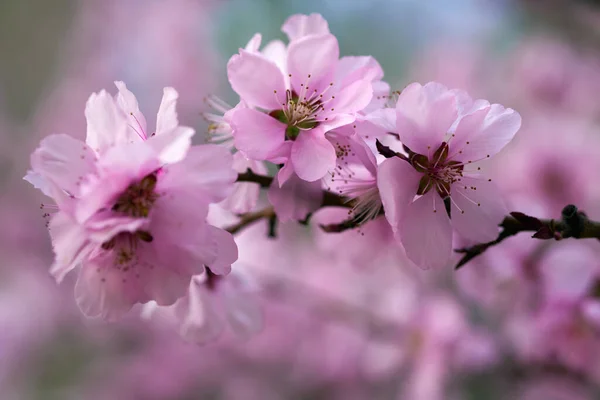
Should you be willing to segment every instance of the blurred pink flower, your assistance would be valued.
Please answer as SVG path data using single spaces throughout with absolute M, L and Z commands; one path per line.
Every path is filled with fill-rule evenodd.
M 199 344 L 215 339 L 222 333 L 226 324 L 230 326 L 234 333 L 240 337 L 246 338 L 258 332 L 262 327 L 262 313 L 255 295 L 256 288 L 240 265 L 234 265 L 231 273 L 226 276 L 218 276 L 207 270 L 201 275 L 195 276 L 190 283 L 187 295 L 181 298 L 172 306 L 162 307 L 155 303 L 147 304 L 142 312 L 146 317 L 157 318 L 170 321 L 177 326 L 181 336 L 187 341 Z M 238 252 L 230 251 L 228 255 L 230 264 L 234 262 Z
M 206 99 L 213 111 L 202 114 L 209 123 L 208 136 L 208 142 L 225 146 L 232 150 L 234 150 L 232 129 L 230 124 L 231 120 L 231 116 L 235 109 L 247 107 L 242 101 L 234 108 L 216 97 L 212 96 Z M 243 213 L 251 211 L 256 205 L 260 194 L 260 185 L 252 182 L 235 182 L 233 192 L 219 205 L 235 213 Z M 250 159 L 242 152 L 238 151 L 233 155 L 233 167 L 237 173 L 245 173 L 248 169 L 257 174 L 265 175 L 268 171 L 264 162 Z
M 506 213 L 500 194 L 492 183 L 477 173 L 476 165 L 480 161 L 488 159 L 502 149 L 513 137 L 519 128 L 521 121 L 519 114 L 498 104 L 491 105 L 485 100 L 472 101 L 466 93 L 453 91 L 437 83 L 429 83 L 424 86 L 415 83 L 408 86 L 399 96 L 396 108 L 396 130 L 408 153 L 404 160 L 398 157 L 389 158 L 380 165 L 378 173 L 378 184 L 387 218 L 410 259 L 416 264 L 424 268 L 444 266 L 449 259 L 452 245 L 452 228 L 466 238 L 477 241 L 493 240 L 499 231 L 497 226 Z M 449 198 L 451 205 L 451 220 L 444 205 L 444 198 Z
M 153 300 L 162 305 L 171 304 L 184 294 L 192 276 L 202 272 L 204 265 L 210 265 L 215 273 L 228 273 L 231 263 L 227 258 L 235 245 L 231 234 L 206 223 L 209 203 L 219 202 L 228 195 L 236 175 L 232 168 L 232 156 L 226 148 L 210 145 L 189 148 L 193 129 L 178 126 L 175 105 L 177 92 L 167 87 L 159 112 L 156 134 L 147 135 L 144 117 L 139 111 L 135 97 L 120 83 L 116 83 L 120 90 L 115 100 L 103 91 L 90 97 L 86 111 L 88 122 L 87 142 L 96 149 L 66 135 L 53 135 L 46 138 L 32 155 L 32 170 L 26 178 L 55 200 L 58 212 L 53 215 L 49 223 L 56 259 L 51 271 L 59 282 L 71 270 L 81 265 L 75 292 L 78 305 L 86 315 L 114 319 L 120 317 L 134 304 Z

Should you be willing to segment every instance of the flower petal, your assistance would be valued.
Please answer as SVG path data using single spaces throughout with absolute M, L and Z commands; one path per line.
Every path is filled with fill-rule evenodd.
M 206 204 L 220 202 L 230 194 L 237 176 L 236 172 L 233 168 L 233 156 L 227 148 L 217 145 L 208 144 L 192 147 L 183 161 L 164 167 L 165 173 L 157 183 L 157 191 L 162 192 L 184 189 L 188 193 L 194 193 L 193 198 Z
M 277 149 L 284 143 L 285 137 L 285 125 L 271 116 L 249 108 L 240 108 L 233 113 L 231 123 L 233 130 L 234 140 L 236 148 L 243 152 L 250 158 L 257 160 L 269 160 Z
M 275 63 L 283 73 L 284 79 L 286 83 L 286 87 L 289 87 L 289 83 L 287 80 L 287 47 L 282 41 L 278 40 L 272 40 L 264 47 L 261 53 L 269 60 Z
M 371 83 L 366 79 L 360 79 L 346 86 L 334 96 L 336 98 L 327 105 L 336 113 L 347 113 L 351 114 L 363 110 L 371 102 L 373 91 Z
M 453 228 L 462 236 L 468 239 L 479 242 L 484 242 L 493 240 L 497 238 L 499 231 L 499 225 L 508 213 L 500 192 L 493 183 L 482 177 L 474 176 L 463 176 L 460 181 L 452 185 L 451 191 L 451 195 L 453 203 L 451 214 L 451 220 Z
M 515 111 L 509 108 L 507 109 L 498 104 L 494 104 L 464 117 L 458 125 L 455 134 L 456 143 L 453 143 L 453 147 L 461 152 L 455 155 L 453 159 L 461 161 L 475 161 L 483 159 L 496 154 L 510 142 L 521 126 L 521 116 Z
M 236 214 L 242 214 L 251 211 L 256 206 L 260 193 L 260 184 L 249 182 L 235 182 L 232 194 L 219 204 L 224 208 Z M 243 173 L 249 169 L 255 173 L 262 175 L 268 174 L 268 170 L 264 163 L 260 161 L 249 160 L 242 152 L 238 151 L 233 156 L 233 167 L 236 172 Z
M 327 86 L 333 82 L 335 71 L 339 56 L 339 48 L 337 39 L 331 34 L 313 35 L 304 37 L 290 43 L 288 50 L 288 71 L 291 76 L 291 86 L 301 97 L 306 91 L 307 85 L 310 91 L 316 90 L 316 93 L 322 93 Z
M 170 164 L 177 163 L 185 158 L 191 145 L 191 139 L 196 132 L 193 128 L 181 126 L 176 126 L 170 131 L 164 131 L 160 134 L 155 135 L 149 138 L 146 142 L 156 152 L 161 163 Z
M 99 256 L 87 261 L 80 270 L 75 287 L 75 296 L 76 302 L 83 314 L 89 317 L 101 317 L 106 320 L 114 321 L 126 314 L 136 302 L 144 302 L 149 300 L 143 289 L 140 279 L 136 278 L 133 272 L 124 272 L 114 267 L 114 254 L 110 252 L 104 252 Z
M 252 106 L 260 107 L 266 110 L 273 110 L 280 109 L 286 98 L 285 90 L 286 90 L 283 74 L 276 64 L 259 54 L 246 51 L 241 49 L 240 54 L 232 56 L 227 65 L 228 77 L 233 89 L 242 99 Z
M 433 190 L 422 196 L 408 206 L 400 222 L 399 231 L 399 236 L 406 252 L 407 257 L 417 265 L 423 269 L 444 267 L 448 262 L 451 254 L 452 246 L 452 228 L 442 200 L 435 191 Z
M 186 340 L 195 343 L 204 343 L 218 337 L 224 328 L 224 322 L 215 308 L 214 299 L 203 282 L 194 277 L 188 290 L 188 295 L 177 302 L 175 306 L 175 312 L 180 321 L 180 335 Z
M 396 111 L 391 108 L 383 108 L 374 111 L 366 115 L 365 119 L 378 127 L 382 128 L 388 132 L 394 132 L 397 130 L 396 119 Z
M 377 185 L 384 208 L 386 218 L 390 224 L 394 232 L 398 231 L 400 221 L 407 208 L 417 193 L 418 186 L 421 175 L 410 166 L 410 164 L 396 157 L 392 157 L 384 161 L 379 165 L 377 175 Z
M 118 93 L 116 96 L 116 101 L 118 106 L 129 121 L 130 130 L 144 140 L 148 137 L 146 120 L 144 116 L 141 112 L 136 97 L 132 92 L 128 90 L 124 82 L 120 81 L 114 81 L 115 84 L 118 89 Z
M 222 229 L 212 226 L 208 226 L 212 236 L 214 237 L 217 245 L 217 258 L 208 266 L 213 273 L 220 275 L 227 275 L 231 270 L 231 265 L 238 259 L 238 249 L 232 234 Z
M 273 206 L 280 221 L 301 220 L 305 219 L 309 213 L 319 208 L 321 204 L 323 196 L 323 192 L 319 181 L 313 182 L 304 181 L 293 173 L 286 182 L 281 187 L 276 177 L 270 187 L 268 193 L 268 197 L 269 201 Z
M 396 107 L 397 117 L 396 121 L 397 129 L 401 141 L 413 151 L 427 156 L 439 147 L 444 137 L 458 116 L 456 96 L 444 86 L 433 81 L 424 86 L 414 83 L 406 87 L 399 96 Z
M 49 225 L 49 230 L 52 240 L 53 249 L 55 254 L 55 260 L 50 270 L 50 274 L 60 283 L 68 273 L 76 267 L 87 257 L 95 247 L 91 243 L 83 225 L 79 224 L 70 216 L 66 213 L 61 211 L 53 215 Z
M 284 23 L 281 30 L 287 35 L 290 41 L 298 39 L 308 35 L 321 35 L 330 33 L 327 21 L 319 14 L 315 13 L 308 15 L 297 14 L 289 17 Z
M 259 33 L 255 33 L 249 41 L 244 48 L 246 51 L 251 52 L 258 52 L 262 41 L 262 35 Z
M 163 90 L 163 95 L 157 115 L 156 130 L 155 134 L 158 135 L 164 134 L 172 131 L 178 127 L 178 116 L 176 110 L 176 106 L 178 97 L 178 93 L 173 87 L 165 87 Z
M 87 132 L 86 141 L 87 145 L 98 152 L 103 152 L 108 148 L 116 144 L 128 143 L 132 141 L 138 141 L 142 139 L 129 127 L 128 120 L 124 112 L 118 107 L 113 98 L 104 89 L 101 92 L 92 94 L 87 101 L 85 111 L 85 115 L 87 122 Z
M 65 134 L 55 134 L 47 137 L 42 140 L 39 147 L 31 154 L 31 164 L 33 171 L 51 182 L 59 188 L 67 192 L 72 196 L 76 196 L 80 193 L 81 185 L 88 175 L 94 173 L 96 169 L 95 164 L 96 156 L 93 151 L 83 142 Z
M 310 182 L 318 180 L 324 177 L 327 173 L 335 168 L 336 162 L 336 153 L 332 144 L 326 139 L 322 133 L 315 130 L 301 132 L 292 147 L 291 156 L 291 160 L 296 174 L 302 179 Z

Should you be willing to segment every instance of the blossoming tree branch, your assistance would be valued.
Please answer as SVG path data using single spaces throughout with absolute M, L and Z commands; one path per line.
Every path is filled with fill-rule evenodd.
M 277 239 L 277 221 L 299 221 L 311 224 L 310 214 L 323 207 L 345 207 L 349 211 L 345 221 L 320 225 L 330 235 L 354 229 L 356 242 L 380 229 L 389 230 L 412 262 L 420 268 L 442 268 L 450 266 L 455 242 L 462 245 L 454 251 L 463 254 L 457 268 L 514 234 L 531 231 L 537 239 L 600 238 L 600 226 L 570 204 L 556 220 L 547 220 L 506 209 L 501 192 L 484 172 L 485 163 L 503 149 L 521 128 L 521 117 L 515 110 L 483 100 L 473 100 L 466 92 L 436 83 L 413 83 L 399 91 L 391 91 L 380 65 L 372 56 L 340 56 L 338 42 L 321 15 L 292 15 L 282 27 L 290 42 L 275 40 L 264 45 L 258 33 L 226 64 L 229 81 L 240 100 L 233 108 L 216 98 L 208 99 L 214 111 L 205 115 L 209 121 L 208 144 L 191 145 L 195 130 L 180 123 L 176 110 L 177 90 L 165 87 L 154 127 L 149 127 L 135 97 L 122 82 L 117 82 L 115 96 L 104 90 L 91 95 L 85 106 L 87 129 L 85 142 L 62 133 L 47 136 L 31 156 L 31 169 L 24 178 L 51 199 L 43 204 L 56 259 L 49 270 L 59 283 L 69 274 L 76 273 L 75 299 L 85 316 L 117 320 L 140 303 L 142 316 L 165 316 L 176 323 L 185 339 L 200 342 L 217 335 L 224 321 L 252 332 L 260 328 L 260 312 L 241 301 L 229 301 L 244 291 L 245 279 L 235 269 L 238 252 L 234 235 L 259 220 L 269 220 L 269 235 Z M 238 216 L 234 224 L 212 224 L 208 212 L 217 206 Z M 261 189 L 266 189 L 268 204 L 258 207 Z

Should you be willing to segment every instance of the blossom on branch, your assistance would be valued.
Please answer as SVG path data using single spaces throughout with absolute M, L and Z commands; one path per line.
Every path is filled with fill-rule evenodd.
M 206 265 L 215 273 L 227 274 L 231 264 L 222 253 L 230 253 L 235 244 L 230 234 L 205 222 L 209 204 L 221 201 L 230 193 L 236 174 L 232 167 L 232 156 L 228 149 L 213 145 L 190 147 L 194 129 L 179 126 L 175 109 L 177 94 L 173 88 L 166 88 L 157 118 L 157 131 L 149 135 L 144 117 L 139 110 L 135 96 L 120 82 L 116 82 L 119 92 L 115 99 L 103 91 L 90 97 L 86 109 L 88 128 L 86 144 L 65 134 L 48 136 L 31 156 L 32 169 L 25 178 L 56 201 L 55 213 L 50 216 L 49 227 L 56 258 L 50 272 L 60 282 L 72 269 L 78 269 L 79 276 L 75 288 L 76 301 L 85 315 L 116 319 L 126 312 L 135 304 L 153 300 L 162 305 L 172 304 L 186 293 L 192 276 L 203 272 Z
M 424 86 L 414 83 L 405 88 L 399 96 L 394 113 L 396 130 L 407 154 L 389 158 L 379 166 L 378 185 L 387 218 L 410 259 L 423 268 L 445 266 L 451 254 L 453 230 L 467 239 L 478 241 L 494 240 L 498 234 L 498 225 L 507 213 L 499 192 L 491 181 L 480 173 L 480 162 L 488 159 L 501 150 L 513 137 L 520 127 L 521 117 L 516 111 L 482 100 L 474 101 L 463 92 L 449 90 L 441 84 L 431 82 Z
M 358 113 L 370 105 L 373 97 L 373 81 L 380 81 L 383 74 L 378 64 L 370 57 L 339 57 L 338 40 L 329 32 L 326 22 L 319 16 L 315 14 L 310 16 L 294 15 L 284 24 L 283 29 L 289 36 L 290 42 L 287 48 L 282 42 L 272 42 L 262 52 L 258 51 L 261 36 L 255 36 L 249 45 L 228 61 L 228 76 L 232 87 L 248 107 L 238 109 L 232 113 L 231 120 L 236 147 L 251 159 L 269 161 L 283 165 L 278 174 L 278 181 L 281 186 L 295 173 L 302 180 L 311 182 L 319 180 L 335 168 L 336 158 L 335 148 L 325 136 L 326 132 L 355 122 Z

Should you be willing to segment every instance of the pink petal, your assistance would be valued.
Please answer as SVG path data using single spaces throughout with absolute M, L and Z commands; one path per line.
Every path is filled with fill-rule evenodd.
M 220 203 L 221 206 L 237 214 L 241 214 L 251 211 L 256 206 L 260 193 L 260 185 L 249 182 L 235 182 L 232 194 Z M 268 170 L 263 162 L 248 159 L 242 152 L 238 151 L 233 156 L 233 167 L 236 172 L 241 173 L 245 172 L 249 169 L 258 174 L 263 175 L 267 174 Z
M 260 107 L 266 110 L 272 110 L 281 109 L 286 97 L 285 92 L 286 88 L 282 73 L 275 63 L 256 53 L 252 53 L 244 50 L 240 50 L 240 54 L 232 56 L 227 65 L 228 77 L 234 91 L 245 101 L 250 105 Z
M 335 36 L 328 34 L 318 36 L 312 35 L 301 38 L 291 43 L 288 48 L 288 71 L 291 76 L 291 87 L 300 95 L 306 91 L 306 86 L 308 86 L 310 91 L 316 90 L 318 93 L 322 93 L 327 86 L 333 81 L 336 65 L 339 57 L 339 51 L 338 42 Z
M 416 195 L 421 174 L 414 170 L 409 163 L 396 157 L 385 160 L 378 168 L 377 179 L 377 184 L 381 198 L 384 207 L 385 215 L 394 232 L 398 231 L 400 221 L 410 203 Z
M 399 236 L 406 252 L 407 257 L 417 265 L 423 269 L 444 267 L 448 263 L 452 249 L 452 228 L 442 200 L 435 191 L 431 190 L 408 206 L 400 222 L 399 231 Z
M 397 132 L 400 136 L 400 140 L 413 151 L 425 155 L 434 152 L 440 145 L 444 137 L 458 116 L 456 99 L 453 93 L 440 84 L 432 82 L 422 86 L 418 83 L 414 83 L 408 86 L 401 92 L 396 106 L 397 118 Z
M 289 87 L 287 72 L 287 47 L 282 41 L 278 40 L 273 40 L 268 43 L 263 49 L 261 53 L 265 57 L 276 64 L 282 72 L 286 83 L 286 87 Z
M 223 321 L 215 308 L 215 300 L 213 294 L 209 292 L 205 284 L 195 277 L 192 281 L 188 291 L 188 295 L 177 302 L 175 308 L 175 312 L 180 321 L 180 334 L 186 340 L 195 343 L 203 343 L 215 339 L 222 332 L 224 325 Z
M 453 228 L 463 237 L 479 242 L 484 242 L 493 240 L 497 238 L 499 231 L 498 225 L 508 213 L 503 201 L 502 200 L 502 195 L 493 183 L 482 177 L 474 177 L 465 176 L 458 182 L 452 185 L 451 190 L 451 195 L 453 202 L 451 214 L 451 220 Z M 472 187 L 476 187 L 475 191 Z
M 133 272 L 122 272 L 114 267 L 114 254 L 106 252 L 100 256 L 88 261 L 80 270 L 75 287 L 75 296 L 76 302 L 83 314 L 89 317 L 101 317 L 106 320 L 117 320 L 127 313 L 135 303 L 150 300 L 144 292 L 141 281 Z
M 396 119 L 396 111 L 391 108 L 383 108 L 372 112 L 366 115 L 365 119 L 370 122 L 379 127 L 389 132 L 394 132 L 397 130 Z
M 318 180 L 324 177 L 327 173 L 335 168 L 336 162 L 336 153 L 333 146 L 324 136 L 321 132 L 313 130 L 301 132 L 292 147 L 291 156 L 291 160 L 296 174 L 302 179 L 310 182 Z
M 227 275 L 231 270 L 231 266 L 238 258 L 238 249 L 233 237 L 230 233 L 217 227 L 209 226 L 212 235 L 215 239 L 217 246 L 217 258 L 208 266 L 213 273 L 220 275 Z
M 354 133 L 349 136 L 335 132 L 328 132 L 325 137 L 333 144 L 336 149 L 342 148 L 348 151 L 342 156 L 338 156 L 337 163 L 339 165 L 343 163 L 342 167 L 347 165 L 351 168 L 355 166 L 364 167 L 370 174 L 373 178 L 377 176 L 377 162 L 375 156 L 364 141 L 358 134 Z
M 185 295 L 190 283 L 192 276 L 186 271 L 179 271 L 168 263 L 156 264 L 154 268 L 149 268 L 145 270 L 141 276 L 143 283 L 144 290 L 151 299 L 161 306 L 168 306 L 174 304 L 177 300 Z
M 321 119 L 320 124 L 319 122 L 318 129 L 322 132 L 328 132 L 333 130 L 337 128 L 343 127 L 353 123 L 356 119 L 356 116 L 351 114 L 336 114 L 332 112 L 329 112 L 329 119 L 325 121 Z
M 259 33 L 255 33 L 249 41 L 244 48 L 246 51 L 251 52 L 258 52 L 262 41 L 262 35 Z
M 294 174 L 280 187 L 279 182 L 275 179 L 268 192 L 268 200 L 272 204 L 279 219 L 283 222 L 291 220 L 303 220 L 311 212 L 319 208 L 322 201 L 323 193 L 320 181 L 312 182 L 307 182 L 299 178 Z
M 92 94 L 87 101 L 85 111 L 85 115 L 87 122 L 87 130 L 86 143 L 93 149 L 98 152 L 103 152 L 108 148 L 116 144 L 128 143 L 132 141 L 142 140 L 129 126 L 127 117 L 123 111 L 119 108 L 112 97 L 106 91 L 102 90 L 101 92 Z
M 279 187 L 282 187 L 291 177 L 295 175 L 294 173 L 294 169 L 291 161 L 287 161 L 283 166 L 278 172 L 276 176 L 276 177 Z
M 193 128 L 181 126 L 175 126 L 175 128 L 170 131 L 164 131 L 160 134 L 155 135 L 149 138 L 146 142 L 149 146 L 153 148 L 157 155 L 161 163 L 170 164 L 177 163 L 185 158 L 191 145 L 191 139 L 195 133 Z
M 329 33 L 328 22 L 319 14 L 313 13 L 309 15 L 296 14 L 289 17 L 284 23 L 281 30 L 287 35 L 290 41 L 298 39 L 308 35 L 321 35 Z
M 49 225 L 49 231 L 51 235 L 54 253 L 55 253 L 55 260 L 50 270 L 51 274 L 59 284 L 68 273 L 80 264 L 94 250 L 95 246 L 91 242 L 83 226 L 79 224 L 70 216 L 63 212 L 59 212 L 53 215 Z
M 236 148 L 243 152 L 250 158 L 257 160 L 267 160 L 271 158 L 273 153 L 281 146 L 285 139 L 285 125 L 274 118 L 268 115 L 252 109 L 244 109 L 242 108 L 235 111 L 232 115 L 232 123 L 234 139 Z
M 203 198 L 206 204 L 220 202 L 230 194 L 237 176 L 236 172 L 233 168 L 233 156 L 227 148 L 217 145 L 208 144 L 191 147 L 184 161 L 164 167 L 165 173 L 157 183 L 157 191 L 161 192 L 184 188 L 189 192 L 195 193 L 194 198 L 198 199 Z
M 35 173 L 40 175 L 71 195 L 76 196 L 80 193 L 80 186 L 87 176 L 95 172 L 95 163 L 96 157 L 93 151 L 83 142 L 65 134 L 54 134 L 43 139 L 38 147 L 31 156 L 31 164 Z
M 283 141 L 278 148 L 274 150 L 269 159 L 272 163 L 279 164 L 286 163 L 289 158 L 290 158 L 292 146 L 293 146 L 293 141 Z
M 464 117 L 458 125 L 455 133 L 457 141 L 455 149 L 463 151 L 457 154 L 452 158 L 461 161 L 477 161 L 494 155 L 510 142 L 521 126 L 521 117 L 518 113 L 511 109 L 506 109 L 502 106 L 498 104 L 494 104 L 487 108 L 481 109 L 471 114 Z
M 116 97 L 117 104 L 129 121 L 130 128 L 134 134 L 140 136 L 140 138 L 145 139 L 148 137 L 146 120 L 144 116 L 141 112 L 136 97 L 132 92 L 128 90 L 124 82 L 120 81 L 114 81 L 115 84 L 119 91 Z
M 371 83 L 365 79 L 360 79 L 345 87 L 335 95 L 335 99 L 326 105 L 335 111 L 332 112 L 341 113 L 355 113 L 364 109 L 371 102 L 373 91 Z
M 154 205 L 151 216 L 151 223 L 148 229 L 152 234 L 156 259 L 162 264 L 167 265 L 183 274 L 192 275 L 203 273 L 205 265 L 211 265 L 218 257 L 218 245 L 210 226 L 205 220 L 208 209 L 206 204 L 196 200 L 193 196 L 187 193 L 175 192 L 173 196 L 169 195 L 160 197 Z
M 228 320 L 233 331 L 238 335 L 244 337 L 248 337 L 260 331 L 263 326 L 263 318 L 262 311 L 257 298 L 251 293 L 252 289 L 247 281 L 247 277 L 240 274 L 239 268 L 235 268 L 233 273 L 230 274 L 224 279 L 222 291 L 222 297 L 227 313 Z
M 342 85 L 349 84 L 357 80 L 365 79 L 369 82 L 371 82 L 382 79 L 384 75 L 383 70 L 378 62 L 372 56 L 345 56 L 339 60 L 336 73 L 337 78 L 336 81 L 341 83 Z
M 97 244 L 106 242 L 114 237 L 119 233 L 126 232 L 132 233 L 147 225 L 147 221 L 143 218 L 133 218 L 119 215 L 109 210 L 104 210 L 97 213 L 85 223 L 86 236 Z
M 163 95 L 157 115 L 156 130 L 155 135 L 161 135 L 172 131 L 178 127 L 178 116 L 176 110 L 178 95 L 177 91 L 171 87 L 165 87 L 163 90 Z

